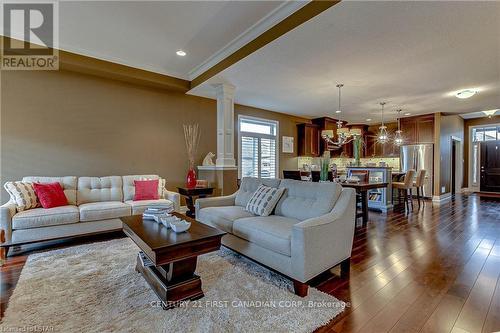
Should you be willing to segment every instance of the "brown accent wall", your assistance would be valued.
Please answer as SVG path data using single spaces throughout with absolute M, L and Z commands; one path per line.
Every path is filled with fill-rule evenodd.
M 195 122 L 201 125 L 202 137 L 198 154 L 198 164 L 208 151 L 216 152 L 216 101 L 188 95 L 182 93 L 127 83 L 69 71 L 3 71 L 1 75 L 1 183 L 10 180 L 17 180 L 26 175 L 60 176 L 65 175 L 94 176 L 157 173 L 167 179 L 167 187 L 172 190 L 183 184 L 187 166 L 184 144 L 182 124 Z M 294 136 L 296 141 L 296 118 L 264 110 L 235 105 L 235 114 L 248 114 L 280 121 L 280 134 Z M 280 168 L 294 165 L 292 159 L 297 155 L 280 154 Z M 1 202 L 7 201 L 7 194 L 2 190 Z
M 469 153 L 470 131 L 470 127 L 472 126 L 487 125 L 500 123 L 500 116 L 498 115 L 491 118 L 485 117 L 470 119 L 465 119 L 464 122 L 464 177 L 463 181 L 464 187 L 468 187 L 469 163 Z

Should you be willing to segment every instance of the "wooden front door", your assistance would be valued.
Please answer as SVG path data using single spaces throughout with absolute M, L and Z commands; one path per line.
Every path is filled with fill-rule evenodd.
M 480 143 L 481 160 L 480 177 L 480 191 L 489 192 L 500 192 L 500 139 L 495 141 L 485 141 Z

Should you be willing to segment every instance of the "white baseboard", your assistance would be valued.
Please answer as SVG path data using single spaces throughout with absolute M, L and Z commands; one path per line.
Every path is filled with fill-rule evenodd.
M 442 203 L 446 201 L 451 199 L 451 193 L 446 193 L 439 196 L 433 196 L 432 198 L 432 202 L 435 203 Z

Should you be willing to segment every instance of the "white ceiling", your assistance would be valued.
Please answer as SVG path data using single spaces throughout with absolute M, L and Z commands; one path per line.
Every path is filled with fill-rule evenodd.
M 114 62 L 173 76 L 185 79 L 189 79 L 189 73 L 258 22 L 284 4 L 282 1 L 108 1 L 70 1 L 60 2 L 59 11 L 59 45 L 61 49 Z M 188 56 L 180 57 L 175 54 L 180 49 L 186 51 Z
M 408 2 L 404 1 L 386 2 L 344 1 L 288 33 L 220 73 L 189 93 L 214 98 L 212 83 L 227 82 L 236 86 L 236 102 L 242 104 L 290 114 L 312 117 L 328 115 L 335 117 L 334 111 L 337 107 L 337 82 L 345 83 L 342 94 L 342 118 L 351 122 L 366 122 L 365 118 L 372 118 L 372 123 L 380 121 L 379 101 L 384 100 L 388 102 L 386 108 L 391 112 L 390 117 L 394 119 L 395 109 L 400 107 L 414 115 L 434 112 L 463 113 L 500 108 L 500 2 Z M 467 100 L 458 99 L 449 93 L 464 88 L 477 88 L 480 93 Z

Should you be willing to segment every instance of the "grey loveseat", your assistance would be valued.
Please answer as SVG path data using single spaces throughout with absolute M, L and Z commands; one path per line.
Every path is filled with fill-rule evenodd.
M 292 180 L 243 178 L 239 190 L 230 196 L 197 199 L 196 204 L 196 219 L 200 222 L 210 225 L 227 232 L 222 241 L 223 245 L 291 278 L 294 283 L 295 293 L 301 296 L 307 295 L 307 282 L 321 273 L 339 264 L 343 275 L 349 271 L 355 224 L 355 193 L 353 189 L 345 188 L 335 183 L 315 183 Z M 275 209 L 274 214 L 267 217 L 255 216 L 245 210 L 246 204 L 260 184 L 286 189 Z
M 133 201 L 135 190 L 134 180 L 147 179 L 162 179 L 157 175 L 131 175 L 127 176 L 85 177 L 66 176 L 62 177 L 23 177 L 24 182 L 39 182 L 43 183 L 60 182 L 68 201 L 68 205 L 48 209 L 38 208 L 17 212 L 15 203 L 9 202 L 0 207 L 0 229 L 4 229 L 6 241 L 2 246 L 8 250 L 8 246 L 91 234 L 122 230 L 122 223 L 120 217 L 143 213 L 147 206 L 152 204 L 173 208 L 179 212 L 180 198 L 178 193 L 167 191 L 162 181 L 159 182 L 159 200 L 151 200 Z

